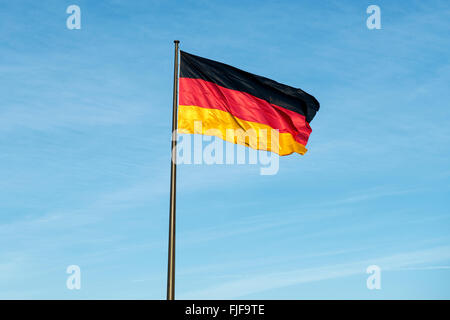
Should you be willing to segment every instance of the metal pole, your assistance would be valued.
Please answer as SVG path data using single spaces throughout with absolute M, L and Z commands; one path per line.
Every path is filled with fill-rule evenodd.
M 169 235 L 168 260 L 167 298 L 167 300 L 175 300 L 175 239 L 176 205 L 176 143 L 177 137 L 176 133 L 177 125 L 178 90 L 178 67 L 179 41 L 174 39 L 175 48 L 174 69 L 173 100 L 172 136 L 171 149 L 171 174 L 170 197 Z

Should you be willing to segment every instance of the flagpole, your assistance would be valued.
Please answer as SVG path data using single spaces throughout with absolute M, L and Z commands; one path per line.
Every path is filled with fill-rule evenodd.
M 177 127 L 177 118 L 178 96 L 178 70 L 179 40 L 174 40 L 175 49 L 174 66 L 173 100 L 172 130 L 171 155 L 171 173 L 170 196 L 170 205 L 169 228 L 168 262 L 167 295 L 167 300 L 175 300 L 175 240 L 176 194 L 176 145 L 177 135 L 176 131 Z

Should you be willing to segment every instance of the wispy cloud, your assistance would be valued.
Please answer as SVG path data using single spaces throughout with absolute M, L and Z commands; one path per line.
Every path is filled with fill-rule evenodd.
M 373 200 L 380 198 L 387 197 L 392 197 L 410 194 L 419 192 L 423 191 L 423 188 L 417 188 L 399 189 L 395 190 L 390 187 L 383 186 L 379 186 L 374 188 L 358 192 L 354 194 L 339 200 L 333 201 L 327 204 L 333 205 L 340 204 L 349 204 L 366 201 Z
M 244 297 L 251 294 L 262 292 L 267 290 L 289 286 L 303 283 L 312 282 L 345 277 L 359 274 L 364 275 L 367 267 L 372 264 L 379 265 L 384 271 L 395 270 L 413 265 L 431 263 L 450 259 L 450 246 L 444 246 L 424 250 L 401 253 L 393 255 L 375 258 L 367 260 L 316 268 L 297 269 L 286 271 L 254 275 L 249 274 L 237 280 L 229 281 L 207 288 L 180 293 L 180 297 L 184 299 L 234 299 Z

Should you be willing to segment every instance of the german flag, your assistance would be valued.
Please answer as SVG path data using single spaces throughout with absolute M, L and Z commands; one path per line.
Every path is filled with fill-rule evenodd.
M 255 75 L 222 63 L 197 56 L 181 51 L 179 91 L 178 132 L 192 134 L 204 134 L 214 136 L 233 143 L 245 145 L 258 150 L 265 150 L 275 152 L 280 155 L 288 155 L 294 152 L 304 154 L 308 151 L 305 147 L 312 129 L 309 124 L 314 117 L 320 106 L 318 101 L 311 95 L 298 88 L 294 88 L 260 76 Z

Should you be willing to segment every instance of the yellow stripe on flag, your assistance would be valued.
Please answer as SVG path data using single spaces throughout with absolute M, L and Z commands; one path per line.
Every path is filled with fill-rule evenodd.
M 226 141 L 250 147 L 257 150 L 265 150 L 277 153 L 282 156 L 291 154 L 294 152 L 304 155 L 307 151 L 304 145 L 297 142 L 290 133 L 283 133 L 274 132 L 270 126 L 264 124 L 243 120 L 236 117 L 227 112 L 216 109 L 211 109 L 194 106 L 179 105 L 178 116 L 178 132 L 189 134 L 201 134 L 205 135 L 216 136 Z

